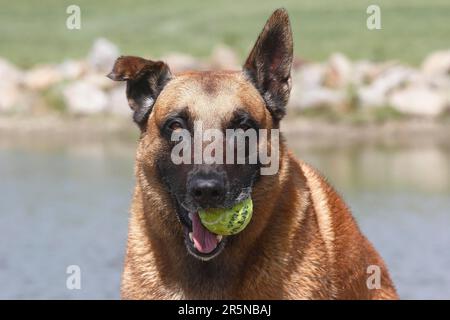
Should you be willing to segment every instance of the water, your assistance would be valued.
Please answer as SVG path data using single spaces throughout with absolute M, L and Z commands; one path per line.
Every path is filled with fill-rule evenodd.
M 134 143 L 93 142 L 89 143 L 38 141 L 0 141 L 0 298 L 27 298 L 36 299 L 59 298 L 78 299 L 119 298 L 119 289 L 127 231 L 128 210 L 134 184 L 133 169 Z M 437 145 L 415 146 L 381 146 L 372 144 L 362 145 L 316 147 L 313 143 L 307 146 L 288 140 L 299 156 L 319 168 L 337 188 L 352 209 L 362 229 L 384 258 L 402 298 L 450 298 L 450 171 L 450 149 Z M 77 264 L 81 269 L 81 290 L 67 290 L 66 285 L 66 267 Z

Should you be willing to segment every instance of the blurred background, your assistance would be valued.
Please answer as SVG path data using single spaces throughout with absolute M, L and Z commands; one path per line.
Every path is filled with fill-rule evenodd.
M 450 4 L 449 0 L 339 1 L 211 1 L 133 1 L 117 0 L 105 2 L 81 1 L 0 1 L 0 298 L 37 299 L 59 298 L 117 299 L 126 241 L 128 212 L 134 185 L 133 166 L 138 130 L 131 120 L 123 86 L 104 77 L 119 54 L 135 55 L 167 61 L 174 73 L 191 69 L 239 69 L 271 12 L 284 6 L 290 14 L 295 44 L 293 88 L 286 118 L 282 126 L 288 143 L 298 156 L 316 166 L 346 199 L 363 231 L 385 259 L 402 299 L 450 299 L 450 78 Z M 81 269 L 81 290 L 67 290 L 68 265 L 78 265 Z M 369 30 L 367 9 L 372 3 L 380 7 L 381 29 Z M 74 12 L 66 10 L 71 4 L 80 7 L 80 29 L 69 29 L 66 22 Z

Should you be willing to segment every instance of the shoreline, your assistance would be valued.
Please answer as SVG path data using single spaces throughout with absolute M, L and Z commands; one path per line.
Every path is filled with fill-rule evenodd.
M 281 123 L 281 130 L 290 145 L 314 146 L 339 146 L 363 144 L 402 145 L 440 144 L 450 146 L 450 120 L 416 119 L 389 120 L 382 123 L 350 123 L 343 121 L 328 121 L 324 119 L 295 116 L 287 116 Z M 72 142 L 80 143 L 87 142 L 91 143 L 112 141 L 133 142 L 139 138 L 139 130 L 129 117 L 109 116 L 101 115 L 77 117 L 73 116 L 46 115 L 28 116 L 18 115 L 0 116 L 0 140 L 3 145 L 5 141 L 15 142 L 24 141 L 40 143 Z

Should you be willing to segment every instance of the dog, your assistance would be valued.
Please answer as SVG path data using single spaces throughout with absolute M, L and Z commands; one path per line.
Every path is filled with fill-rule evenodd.
M 237 128 L 244 130 L 251 128 L 278 129 L 286 110 L 291 87 L 291 67 L 293 59 L 293 40 L 288 14 L 284 9 L 278 9 L 271 15 L 259 36 L 241 71 L 216 71 L 186 72 L 174 75 L 164 62 L 129 56 L 118 57 L 108 77 L 116 81 L 126 81 L 126 95 L 140 132 L 135 165 L 136 185 L 132 202 L 125 262 L 121 290 L 122 299 L 398 299 L 397 294 L 383 260 L 359 229 L 346 204 L 320 173 L 306 163 L 295 158 L 281 137 L 277 151 L 280 166 L 276 174 L 261 175 L 262 164 L 174 164 L 170 156 L 175 143 L 169 137 L 179 130 L 193 131 L 194 121 L 201 121 L 205 127 L 218 129 Z M 202 227 L 198 217 L 198 209 L 230 207 L 249 195 L 253 202 L 253 216 L 247 227 L 236 235 L 218 236 Z M 370 286 L 370 279 L 378 276 L 378 285 Z M 193 228 L 197 228 L 197 239 L 191 240 Z

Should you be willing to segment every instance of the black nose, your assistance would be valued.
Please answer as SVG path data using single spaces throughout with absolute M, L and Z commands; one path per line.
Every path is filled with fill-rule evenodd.
M 191 196 L 195 201 L 199 205 L 204 208 L 214 207 L 220 205 L 224 198 L 225 194 L 225 184 L 223 180 L 219 177 L 200 177 L 196 178 L 193 178 L 190 184 L 189 188 L 189 192 Z

